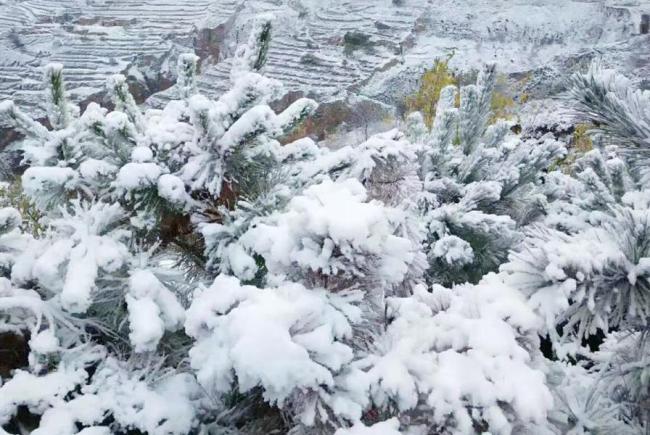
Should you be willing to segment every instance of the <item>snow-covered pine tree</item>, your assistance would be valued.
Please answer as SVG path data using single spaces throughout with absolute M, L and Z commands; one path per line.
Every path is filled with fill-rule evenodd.
M 3 275 L 0 296 L 0 329 L 25 336 L 29 342 L 30 363 L 0 382 L 0 424 L 8 430 L 24 431 L 15 417 L 21 406 L 42 418 L 34 432 L 54 435 L 115 433 L 188 434 L 226 409 L 221 396 L 211 401 L 184 363 L 192 339 L 184 333 L 185 309 L 192 299 L 191 288 L 208 276 L 199 236 L 189 222 L 221 213 L 221 206 L 231 204 L 233 197 L 257 197 L 281 161 L 277 138 L 289 132 L 316 106 L 310 99 L 300 99 L 278 115 L 266 105 L 280 92 L 280 84 L 257 73 L 264 63 L 270 35 L 270 18 L 262 16 L 254 25 L 249 42 L 238 50 L 232 88 L 215 101 L 196 93 L 194 78 L 199 63 L 195 55 L 180 55 L 177 90 L 182 99 L 170 101 L 163 110 L 141 109 L 134 101 L 125 78 L 119 74 L 108 79 L 108 91 L 116 110 L 109 111 L 92 102 L 83 113 L 67 100 L 61 65 L 47 65 L 45 75 L 50 129 L 31 119 L 10 101 L 0 103 L 0 114 L 25 136 L 22 147 L 28 168 L 22 176 L 23 193 L 41 209 L 43 235 L 21 234 L 20 216 L 14 209 L 3 209 L 2 259 Z
M 140 110 L 121 75 L 109 79 L 109 93 L 114 99 L 115 111 L 91 104 L 82 115 L 66 99 L 60 66 L 47 67 L 51 131 L 33 121 L 11 103 L 1 103 L 2 113 L 25 133 L 24 150 L 30 167 L 23 176 L 24 191 L 42 209 L 45 232 L 39 236 L 21 233 L 16 211 L 6 210 L 1 216 L 0 252 L 5 266 L 0 293 L 1 325 L 29 338 L 30 365 L 13 372 L 0 386 L 0 422 L 15 433 L 21 406 L 41 417 L 36 434 L 124 434 L 132 430 L 150 434 L 255 434 L 255 433 L 330 434 L 385 433 L 481 434 L 548 433 L 547 416 L 552 398 L 537 367 L 539 321 L 520 294 L 491 275 L 477 283 L 444 288 L 438 283 L 478 282 L 483 272 L 494 269 L 540 203 L 535 186 L 538 173 L 563 151 L 548 139 L 522 143 L 503 123 L 487 126 L 494 69 L 488 67 L 477 84 L 461 89 L 461 109 L 453 109 L 454 89 L 445 89 L 433 131 L 418 128 L 415 115 L 408 136 L 395 130 L 335 151 L 319 148 L 309 138 L 281 146 L 277 139 L 294 128 L 314 107 L 314 102 L 302 98 L 277 115 L 266 104 L 280 94 L 280 84 L 258 74 L 265 61 L 271 24 L 262 18 L 233 62 L 232 89 L 215 101 L 195 93 L 196 56 L 184 55 L 179 60 L 178 95 L 163 110 Z
M 385 433 L 399 427 L 407 433 L 467 434 L 489 432 L 495 434 L 526 433 L 551 433 L 547 418 L 552 400 L 541 371 L 537 319 L 517 290 L 504 285 L 494 277 L 483 278 L 485 273 L 498 267 L 523 226 L 533 220 L 545 204 L 539 184 L 542 172 L 565 152 L 563 146 L 549 137 L 536 141 L 522 141 L 502 122 L 487 127 L 495 69 L 488 67 L 480 74 L 478 84 L 462 90 L 460 110 L 454 107 L 457 89 L 449 86 L 443 90 L 432 130 L 428 131 L 418 113 L 407 118 L 407 135 L 395 131 L 377 135 L 358 147 L 339 149 L 327 159 L 329 172 L 339 177 L 354 177 L 361 181 L 371 195 L 406 212 L 401 235 L 422 247 L 409 265 L 405 279 L 407 285 L 387 294 L 385 327 L 355 366 L 364 371 L 371 397 L 362 421 L 369 426 L 357 425 L 340 434 Z M 472 266 L 451 254 L 460 252 L 449 245 L 441 261 L 442 245 L 436 245 L 438 241 L 452 239 L 468 247 Z M 500 377 L 518 380 L 507 385 L 526 385 L 525 390 L 501 388 Z M 474 251 L 486 253 L 491 250 L 497 258 L 474 259 Z M 463 283 L 469 279 L 482 283 L 458 285 L 448 289 L 438 284 Z
M 632 89 L 629 81 L 613 72 L 592 68 L 588 73 L 573 75 L 571 92 L 575 113 L 580 121 L 594 124 L 595 144 L 607 144 L 593 150 L 577 161 L 571 175 L 556 173 L 547 179 L 554 202 L 545 225 L 532 229 L 521 246 L 502 267 L 506 282 L 522 290 L 529 297 L 529 303 L 545 319 L 547 331 L 559 358 L 577 358 L 578 366 L 555 364 L 557 401 L 560 406 L 559 426 L 572 433 L 645 433 L 650 427 L 650 342 L 650 283 L 650 186 L 645 163 L 650 137 L 650 92 Z M 599 334 L 605 336 L 604 342 L 598 348 L 593 338 Z
M 422 143 L 412 143 L 397 130 L 375 135 L 362 144 L 348 146 L 332 151 L 314 148 L 308 141 L 293 144 L 286 152 L 305 157 L 290 168 L 296 183 L 314 183 L 288 201 L 284 211 L 260 215 L 237 226 L 206 224 L 204 234 L 217 236 L 219 251 L 227 254 L 230 273 L 259 282 L 260 265 L 264 265 L 266 282 L 279 282 L 262 293 L 231 279 L 201 293 L 187 318 L 211 326 L 192 333 L 199 341 L 190 353 L 204 383 L 217 390 L 226 389 L 230 381 L 244 379 L 246 389 L 261 385 L 263 398 L 277 401 L 295 421 L 291 433 L 330 433 L 339 426 L 338 434 L 399 430 L 417 433 L 463 434 L 489 432 L 496 434 L 527 433 L 551 433 L 546 421 L 552 400 L 539 367 L 538 320 L 519 293 L 493 278 L 476 285 L 461 285 L 450 289 L 424 286 L 428 244 L 424 243 L 428 220 L 423 218 L 418 199 L 425 194 L 420 173 Z M 269 324 L 268 306 L 292 319 L 300 315 L 296 306 L 289 311 L 283 299 L 299 300 L 305 287 L 334 304 L 333 294 L 347 297 L 347 306 L 335 303 L 345 314 L 345 335 L 335 335 L 335 323 L 312 320 L 296 330 L 287 327 L 282 315 Z M 316 387 L 314 369 L 305 363 L 273 368 L 292 384 L 277 384 L 268 367 L 251 364 L 250 349 L 259 349 L 258 359 L 278 359 L 278 353 L 297 355 L 296 342 L 310 351 L 315 361 L 327 367 L 324 384 Z M 547 149 L 509 161 L 518 170 L 511 179 L 523 174 L 519 186 L 534 192 L 534 180 L 523 179 L 524 174 L 539 173 L 534 162 L 548 163 L 563 151 L 557 143 L 549 141 Z M 283 335 L 282 347 L 267 349 L 263 330 Z M 302 340 L 303 333 L 313 338 L 316 329 L 327 332 L 318 350 Z M 212 363 L 220 354 L 230 377 L 223 378 Z M 322 349 L 331 355 L 345 355 L 345 363 L 339 366 L 324 358 Z M 244 328 L 250 318 L 260 318 L 259 328 Z M 297 367 L 309 368 L 310 377 L 299 377 Z M 436 273 L 456 273 L 444 265 Z M 218 287 L 232 287 L 225 295 L 219 295 Z M 375 219 L 383 214 L 390 219 L 381 224 Z M 358 228 L 353 232 L 339 233 L 344 228 Z M 290 293 L 285 279 L 294 281 Z
M 229 254 L 230 264 L 247 264 L 249 268 L 233 268 L 250 276 L 260 272 L 253 269 L 258 263 L 264 267 L 262 288 L 243 284 L 236 277 L 220 275 L 211 287 L 198 292 L 188 312 L 187 332 L 197 340 L 190 352 L 191 362 L 202 385 L 211 391 L 226 393 L 235 384 L 240 394 L 257 394 L 284 410 L 288 430 L 294 433 L 330 433 L 349 422 L 358 421 L 368 400 L 363 375 L 352 363 L 369 346 L 383 321 L 383 299 L 386 288 L 402 280 L 414 247 L 410 241 L 395 234 L 404 213 L 367 197 L 365 188 L 355 179 L 337 180 L 326 179 L 317 182 L 291 198 L 281 209 L 255 217 L 240 236 L 223 249 Z
M 626 194 L 638 189 L 638 185 L 635 181 L 628 163 L 623 159 L 617 146 L 596 147 L 578 158 L 570 168 L 570 173 L 559 171 L 553 171 L 546 176 L 543 188 L 549 202 L 548 211 L 543 222 L 549 227 L 571 234 L 587 228 L 597 223 L 610 219 L 613 211 L 612 205 L 622 205 Z
M 335 151 L 319 148 L 308 138 L 283 146 L 279 153 L 282 164 L 268 172 L 262 182 L 238 198 L 231 208 L 222 207 L 219 222 L 201 221 L 198 226 L 205 240 L 208 266 L 221 273 L 212 286 L 198 291 L 188 312 L 186 330 L 197 341 L 189 353 L 200 383 L 209 391 L 219 394 L 230 393 L 234 386 L 240 399 L 234 410 L 265 401 L 275 405 L 283 414 L 282 430 L 297 434 L 329 434 L 360 420 L 366 407 L 370 405 L 365 375 L 352 364 L 366 353 L 383 327 L 385 318 L 385 297 L 406 286 L 407 277 L 420 254 L 419 241 L 408 237 L 404 229 L 409 216 L 398 201 L 384 203 L 368 183 L 362 183 L 362 174 L 370 176 L 380 149 L 387 159 L 394 154 L 404 155 L 395 145 L 406 144 L 390 140 L 395 131 L 370 139 L 367 143 Z M 278 415 L 256 416 L 246 415 L 246 431 L 269 431 L 278 424 Z
M 496 270 L 506 258 L 509 249 L 520 237 L 520 228 L 535 219 L 544 211 L 545 199 L 538 187 L 544 171 L 566 152 L 564 147 L 549 135 L 536 139 L 524 139 L 510 131 L 510 123 L 501 119 L 490 124 L 492 95 L 496 78 L 495 66 L 488 66 L 479 73 L 477 83 L 460 88 L 460 106 L 455 108 L 458 90 L 454 85 L 442 88 L 432 129 L 427 130 L 419 113 L 412 113 L 407 121 L 409 138 L 420 145 L 418 151 L 420 162 L 419 175 L 425 191 L 420 200 L 421 212 L 427 221 L 426 250 L 430 266 L 427 273 L 429 282 L 446 285 L 467 282 L 478 282 L 487 272 Z

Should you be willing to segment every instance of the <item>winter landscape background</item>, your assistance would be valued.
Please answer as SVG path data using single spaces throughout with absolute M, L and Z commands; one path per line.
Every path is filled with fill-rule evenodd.
M 466 72 L 486 62 L 497 62 L 499 72 L 511 75 L 514 82 L 532 73 L 524 91 L 540 99 L 555 94 L 568 73 L 594 59 L 623 71 L 641 83 L 648 75 L 648 36 L 639 34 L 641 15 L 648 12 L 646 2 L 624 0 L 578 1 L 571 0 L 511 1 L 453 0 L 429 1 L 260 1 L 168 0 L 152 1 L 46 0 L 21 1 L 3 0 L 0 19 L 0 99 L 11 98 L 41 117 L 44 112 L 38 97 L 42 84 L 40 67 L 51 61 L 64 64 L 71 99 L 83 104 L 102 97 L 106 76 L 117 73 L 125 74 L 138 102 L 160 105 L 165 95 L 150 97 L 173 85 L 177 55 L 191 49 L 203 59 L 198 89 L 213 97 L 228 88 L 230 60 L 237 44 L 245 37 L 247 24 L 256 13 L 275 13 L 277 20 L 265 75 L 281 81 L 289 90 L 318 95 L 320 103 L 349 100 L 351 95 L 358 95 L 392 105 L 399 105 L 416 87 L 423 68 L 431 66 L 433 60 L 454 53 L 449 65 Z
M 0 435 L 265 435 L 555 435 L 650 435 L 650 0 L 349 0 L 0 0 Z

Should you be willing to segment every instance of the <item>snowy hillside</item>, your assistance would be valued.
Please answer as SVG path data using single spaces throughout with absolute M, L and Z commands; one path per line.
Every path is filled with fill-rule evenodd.
M 266 74 L 285 83 L 288 88 L 330 97 L 349 89 L 384 100 L 391 100 L 410 90 L 416 71 L 432 63 L 433 59 L 453 53 L 452 66 L 462 69 L 475 68 L 483 62 L 497 62 L 501 71 L 511 73 L 543 69 L 545 80 L 569 68 L 582 56 L 596 56 L 621 65 L 640 78 L 647 72 L 647 37 L 637 37 L 639 16 L 644 2 L 555 0 L 526 1 L 444 0 L 436 1 L 404 0 L 399 2 L 388 0 L 286 0 L 197 0 L 189 2 L 178 0 L 3 0 L 0 5 L 0 99 L 11 98 L 27 106 L 35 106 L 35 94 L 42 89 L 40 67 L 52 61 L 64 64 L 73 101 L 88 101 L 102 88 L 109 74 L 125 73 L 136 86 L 136 98 L 142 99 L 169 86 L 173 77 L 173 64 L 178 53 L 194 49 L 203 60 L 200 89 L 212 96 L 224 90 L 228 82 L 229 60 L 251 16 L 263 11 L 276 14 L 275 37 L 270 48 Z

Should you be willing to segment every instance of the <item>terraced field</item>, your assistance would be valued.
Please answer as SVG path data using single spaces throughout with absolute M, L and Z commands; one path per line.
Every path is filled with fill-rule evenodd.
M 404 79 L 439 57 L 454 52 L 452 63 L 460 69 L 471 68 L 482 62 L 498 62 L 505 72 L 532 71 L 539 68 L 563 68 L 569 59 L 580 58 L 587 53 L 601 53 L 605 60 L 624 64 L 647 44 L 647 38 L 636 36 L 639 16 L 649 2 L 545 0 L 443 0 L 437 1 L 407 0 L 126 0 L 0 0 L 0 99 L 12 98 L 38 115 L 40 98 L 34 96 L 42 89 L 40 67 L 51 61 L 62 62 L 66 67 L 68 85 L 73 99 L 80 101 L 101 97 L 106 76 L 119 72 L 126 73 L 138 88 L 141 101 L 156 93 L 148 102 L 159 105 L 174 91 L 160 92 L 172 84 L 175 59 L 179 52 L 194 50 L 203 58 L 200 86 L 206 93 L 217 94 L 228 85 L 229 57 L 239 40 L 246 36 L 246 24 L 258 12 L 272 12 L 276 17 L 274 37 L 266 70 L 267 74 L 284 82 L 289 89 L 318 94 L 321 99 L 338 98 L 350 91 L 358 91 L 377 98 L 389 88 L 409 85 Z M 647 66 L 638 63 L 627 68 L 641 75 Z M 534 14 L 536 22 L 528 20 Z

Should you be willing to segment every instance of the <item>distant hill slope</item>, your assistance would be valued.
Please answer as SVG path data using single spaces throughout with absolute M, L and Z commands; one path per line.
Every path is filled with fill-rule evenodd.
M 127 73 L 139 100 L 159 105 L 171 91 L 161 92 L 172 84 L 175 59 L 179 52 L 194 50 L 204 59 L 200 86 L 205 92 L 215 94 L 224 89 L 228 80 L 229 58 L 251 17 L 260 12 L 272 12 L 277 16 L 266 74 L 284 82 L 289 89 L 318 95 L 321 100 L 338 98 L 348 90 L 391 104 L 413 89 L 420 70 L 437 58 L 454 52 L 450 65 L 461 70 L 471 69 L 483 62 L 497 62 L 504 73 L 538 72 L 539 81 L 532 80 L 538 93 L 550 92 L 557 78 L 585 60 L 598 57 L 605 63 L 613 63 L 639 78 L 647 76 L 650 39 L 646 36 L 637 36 L 640 15 L 645 9 L 650 13 L 650 2 L 644 1 L 509 0 L 154 0 L 0 0 L 0 100 L 10 98 L 40 114 L 41 66 L 54 60 L 66 66 L 68 85 L 74 100 L 85 101 L 101 98 L 106 77 L 115 73 Z

